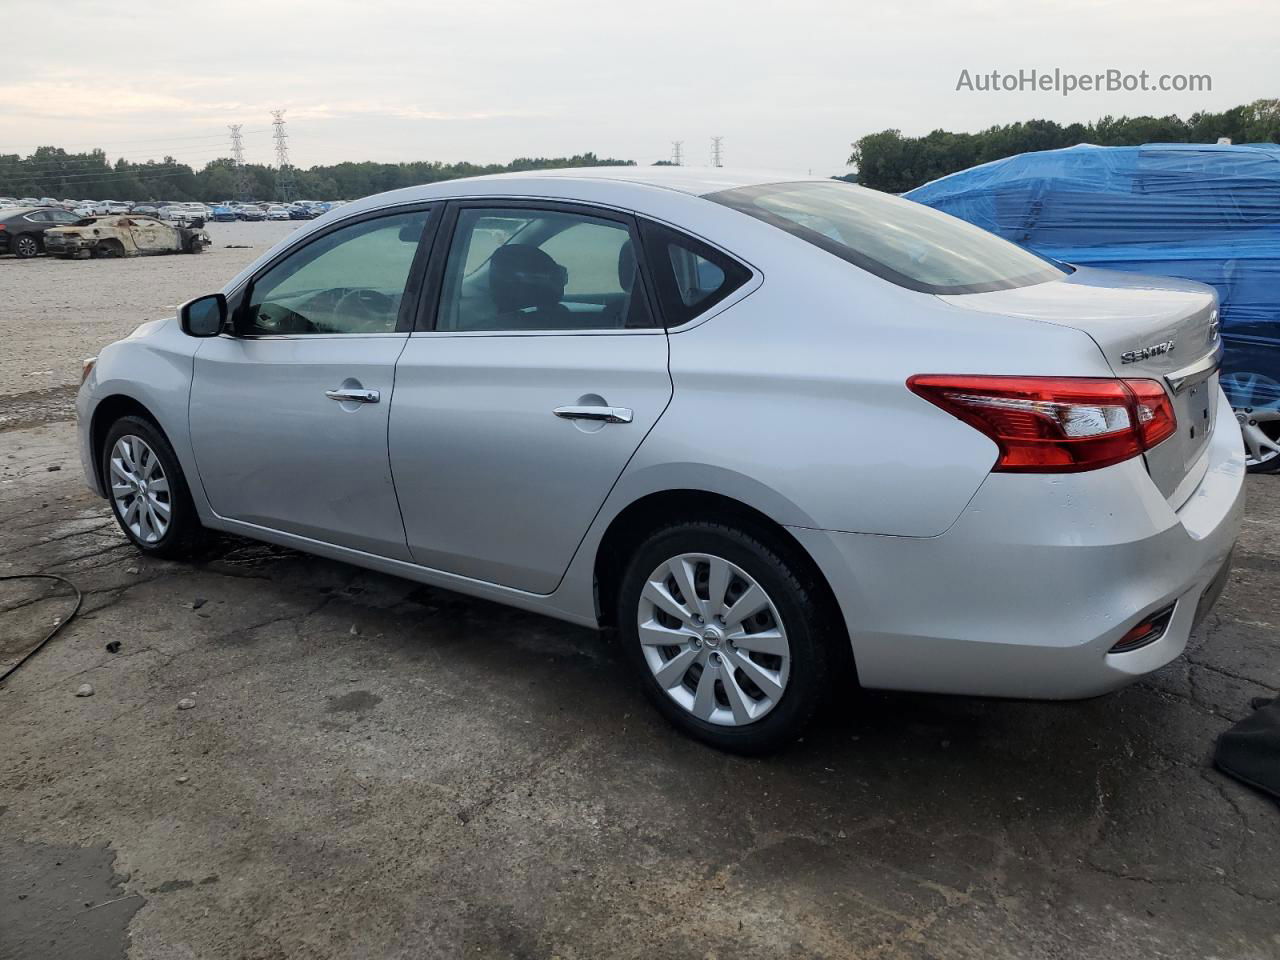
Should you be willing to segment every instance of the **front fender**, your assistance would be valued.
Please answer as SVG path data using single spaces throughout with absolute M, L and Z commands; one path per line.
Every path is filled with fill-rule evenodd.
M 183 334 L 174 318 L 144 324 L 128 337 L 103 349 L 93 370 L 80 389 L 77 399 L 81 457 L 88 486 L 97 495 L 106 496 L 93 440 L 107 425 L 100 421 L 102 416 L 111 416 L 122 398 L 141 406 L 157 423 L 173 447 L 185 476 L 198 512 L 202 519 L 211 516 L 200 482 L 190 438 L 188 412 L 195 351 L 200 342 Z

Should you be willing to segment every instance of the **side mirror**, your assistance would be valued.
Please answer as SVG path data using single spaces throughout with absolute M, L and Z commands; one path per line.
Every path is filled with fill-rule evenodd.
M 221 292 L 194 299 L 182 305 L 179 312 L 180 324 L 184 333 L 194 337 L 205 338 L 220 335 L 226 323 L 228 310 L 226 297 Z

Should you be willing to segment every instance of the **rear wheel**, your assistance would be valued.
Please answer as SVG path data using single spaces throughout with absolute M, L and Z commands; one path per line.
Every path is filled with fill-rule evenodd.
M 756 754 L 775 750 L 799 736 L 827 694 L 830 644 L 820 591 L 801 563 L 778 546 L 741 530 L 715 523 L 691 522 L 670 526 L 650 536 L 636 551 L 622 578 L 617 619 L 624 648 L 649 698 L 671 723 L 697 739 L 724 750 Z
M 14 240 L 13 250 L 16 257 L 23 259 L 32 258 L 38 255 L 41 251 L 40 243 L 35 237 L 30 234 L 21 234 Z
M 203 531 L 194 507 L 186 481 L 171 445 L 155 425 L 139 416 L 126 416 L 115 422 L 107 433 L 102 450 L 102 474 L 114 515 L 126 536 L 144 553 L 174 559 L 189 556 L 199 548 Z
M 1247 470 L 1256 473 L 1280 473 L 1280 383 L 1262 374 L 1245 372 L 1237 372 L 1222 377 L 1221 384 L 1225 394 L 1232 399 L 1234 413 L 1241 430 L 1245 446 Z

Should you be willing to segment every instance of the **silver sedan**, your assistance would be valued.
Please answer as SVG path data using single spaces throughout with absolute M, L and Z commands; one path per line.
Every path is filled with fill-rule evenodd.
M 1086 698 L 1118 687 L 1175 659 L 1221 589 L 1243 509 L 1244 450 L 1218 385 L 1217 303 L 1210 288 L 1051 263 L 947 215 L 845 183 L 672 168 L 555 171 L 464 180 L 378 195 L 339 208 L 295 232 L 215 293 L 186 303 L 178 318 L 147 323 L 88 364 L 78 406 L 85 477 L 142 552 L 170 557 L 188 556 L 211 529 L 268 541 L 583 624 L 614 628 L 652 702 L 679 728 L 719 748 L 763 752 L 794 738 L 833 691 L 850 686 L 1017 697 Z

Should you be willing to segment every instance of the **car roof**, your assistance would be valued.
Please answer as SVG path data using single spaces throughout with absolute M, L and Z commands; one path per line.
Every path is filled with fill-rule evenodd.
M 565 168 L 538 170 L 488 175 L 465 179 L 461 182 L 493 180 L 539 180 L 549 178 L 594 181 L 618 181 L 664 188 L 696 196 L 702 196 L 724 190 L 768 183 L 826 179 L 777 171 L 733 170 L 711 167 L 704 168 L 680 166 L 636 166 Z M 461 181 L 446 181 L 453 184 Z
M 473 196 L 510 196 L 593 199 L 639 210 L 652 205 L 661 197 L 672 198 L 678 196 L 687 201 L 724 190 L 761 184 L 803 181 L 826 182 L 827 178 L 778 172 L 727 170 L 716 168 L 618 166 L 551 169 L 454 179 L 407 187 L 362 198 L 330 210 L 330 216 L 339 210 L 342 218 L 399 204 Z

